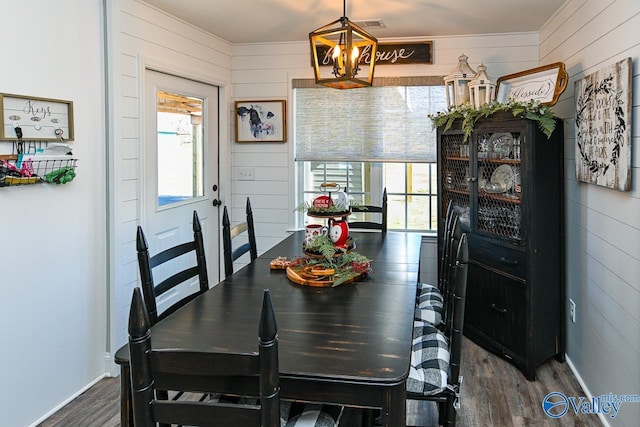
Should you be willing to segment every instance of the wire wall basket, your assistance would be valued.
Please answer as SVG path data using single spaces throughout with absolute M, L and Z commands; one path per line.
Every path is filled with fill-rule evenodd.
M 39 184 L 41 183 L 64 184 L 70 182 L 75 178 L 78 159 L 66 157 L 50 157 L 43 159 L 38 159 L 30 158 L 26 160 L 20 160 L 12 158 L 0 159 L 0 187 L 6 187 Z

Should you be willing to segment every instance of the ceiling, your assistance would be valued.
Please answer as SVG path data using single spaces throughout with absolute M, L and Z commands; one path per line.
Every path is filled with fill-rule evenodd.
M 377 38 L 421 37 L 537 31 L 562 5 L 566 0 L 347 0 L 346 15 L 353 22 L 382 20 L 386 28 L 363 27 Z M 310 32 L 341 17 L 343 13 L 343 1 L 337 0 L 143 0 L 148 3 L 221 38 L 232 43 L 283 42 L 288 41 L 306 41 Z

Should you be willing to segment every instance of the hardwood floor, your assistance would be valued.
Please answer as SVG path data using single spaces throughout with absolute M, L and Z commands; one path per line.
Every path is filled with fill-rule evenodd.
M 566 363 L 560 363 L 552 359 L 537 369 L 538 381 L 528 382 L 520 372 L 506 361 L 488 352 L 465 338 L 463 349 L 463 380 L 461 407 L 457 419 L 457 425 L 464 427 L 479 427 L 498 426 L 502 427 L 541 426 L 602 426 L 596 415 L 575 414 L 570 410 L 565 416 L 555 420 L 546 416 L 542 410 L 542 401 L 549 392 L 557 391 L 569 396 L 585 396 L 579 385 Z M 45 421 L 39 425 L 45 427 L 79 426 L 86 427 L 118 426 L 120 418 L 119 409 L 119 378 L 105 378 Z M 428 402 L 409 401 L 407 408 L 407 421 L 409 425 L 431 426 L 436 425 L 435 405 Z

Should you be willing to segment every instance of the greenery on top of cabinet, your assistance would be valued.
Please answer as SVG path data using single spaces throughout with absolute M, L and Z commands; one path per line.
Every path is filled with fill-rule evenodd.
M 466 141 L 473 131 L 475 124 L 479 119 L 486 118 L 498 112 L 511 112 L 514 117 L 522 117 L 537 122 L 538 126 L 543 133 L 549 138 L 553 132 L 556 124 L 554 115 L 552 111 L 548 106 L 540 104 L 540 102 L 532 100 L 525 103 L 513 100 L 509 100 L 508 102 L 502 103 L 495 101 L 477 108 L 467 104 L 451 107 L 446 111 L 436 113 L 428 116 L 433 122 L 434 128 L 444 127 L 444 131 L 447 131 L 453 124 L 458 119 L 462 120 L 462 129 L 464 133 L 464 141 Z

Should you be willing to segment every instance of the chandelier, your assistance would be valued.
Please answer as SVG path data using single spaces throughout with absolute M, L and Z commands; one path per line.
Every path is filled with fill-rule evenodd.
M 349 20 L 346 16 L 346 0 L 343 0 L 343 16 L 337 20 L 317 29 L 309 34 L 315 79 L 315 83 L 339 89 L 361 88 L 372 84 L 377 48 L 377 39 Z

